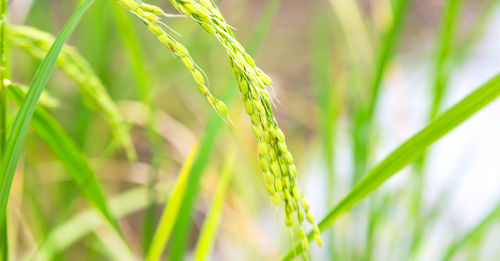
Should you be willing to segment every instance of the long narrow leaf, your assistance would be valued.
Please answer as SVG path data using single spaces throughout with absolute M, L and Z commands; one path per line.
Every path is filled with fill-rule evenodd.
M 341 200 L 327 215 L 319 224 L 320 231 L 322 231 L 331 226 L 338 217 L 352 208 L 358 201 L 362 200 L 405 166 L 416 159 L 423 154 L 428 147 L 494 100 L 500 95 L 500 73 L 463 99 L 445 112 L 429 125 L 409 139 L 390 154 L 381 162 L 370 171 L 365 178 L 358 183 L 349 193 L 346 197 Z M 285 256 L 283 260 L 289 260 L 303 251 L 300 245 Z M 313 234 L 309 232 L 308 239 L 313 239 Z
M 182 200 L 186 192 L 186 189 L 193 163 L 198 151 L 198 147 L 195 143 L 182 168 L 171 195 L 166 205 L 155 234 L 151 242 L 151 246 L 148 253 L 147 252 L 146 260 L 154 261 L 159 260 L 166 245 L 169 239 L 181 206 Z
M 82 0 L 71 17 L 67 22 L 59 34 L 46 57 L 42 62 L 33 79 L 28 93 L 22 104 L 14 122 L 6 144 L 0 167 L 0 226 L 4 228 L 6 220 L 6 209 L 12 183 L 18 160 L 26 133 L 32 115 L 39 98 L 45 86 L 52 71 L 57 58 L 64 44 L 67 40 L 76 26 L 81 17 L 94 1 L 92 0 Z
M 202 228 L 194 253 L 194 261 L 202 261 L 207 260 L 213 247 L 214 242 L 216 237 L 223 205 L 226 193 L 231 177 L 233 171 L 234 159 L 234 153 L 229 153 L 228 159 L 227 159 L 224 167 L 222 173 L 213 201 L 212 207 L 208 213 Z

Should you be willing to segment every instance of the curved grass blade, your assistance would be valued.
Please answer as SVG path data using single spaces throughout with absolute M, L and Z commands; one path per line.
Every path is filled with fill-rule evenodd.
M 116 231 L 121 232 L 117 221 L 110 210 L 106 197 L 94 173 L 86 159 L 75 143 L 57 122 L 44 108 L 37 106 L 34 112 L 31 124 L 36 132 L 49 146 L 58 157 L 71 178 L 75 182 L 81 193 L 93 206 L 99 210 Z M 21 104 L 27 94 L 17 85 L 11 84 L 7 86 L 9 94 L 17 104 Z
M 6 220 L 6 209 L 10 191 L 19 156 L 29 123 L 34 110 L 40 96 L 46 84 L 51 73 L 57 58 L 64 44 L 67 40 L 76 26 L 82 16 L 94 0 L 82 0 L 77 7 L 70 19 L 69 19 L 56 39 L 50 50 L 38 69 L 30 85 L 30 89 L 18 113 L 14 122 L 3 153 L 0 168 L 0 227 L 4 228 Z
M 183 166 L 170 197 L 164 208 L 165 209 L 160 220 L 145 260 L 150 261 L 154 261 L 159 260 L 168 241 L 175 223 L 175 221 L 178 216 L 182 201 L 184 197 L 189 178 L 198 149 L 196 143 L 192 148 L 190 153 Z
M 202 261 L 207 260 L 213 247 L 217 233 L 221 214 L 224 201 L 227 189 L 232 175 L 235 155 L 234 153 L 229 153 L 224 167 L 222 173 L 213 201 L 212 207 L 208 213 L 204 223 L 196 246 L 194 252 L 194 261 Z
M 500 74 L 498 74 L 445 112 L 429 125 L 410 138 L 396 149 L 370 171 L 365 178 L 360 181 L 327 215 L 318 225 L 321 231 L 331 226 L 338 216 L 348 211 L 359 201 L 363 199 L 409 163 L 419 158 L 426 150 L 431 145 L 494 100 L 500 95 Z M 299 244 L 282 259 L 289 260 L 303 251 Z M 308 238 L 310 241 L 313 237 L 313 233 L 309 233 Z

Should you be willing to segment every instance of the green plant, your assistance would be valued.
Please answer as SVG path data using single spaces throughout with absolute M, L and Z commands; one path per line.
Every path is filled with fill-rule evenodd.
M 428 185 L 432 183 L 435 154 L 429 148 L 500 96 L 500 74 L 493 77 L 442 113 L 450 94 L 456 94 L 455 69 L 468 66 L 476 44 L 483 40 L 500 0 L 489 0 L 483 4 L 452 0 L 425 7 L 411 0 L 347 1 L 335 0 L 291 3 L 278 0 L 256 1 L 169 0 L 147 3 L 140 0 L 82 1 L 56 38 L 53 29 L 61 27 L 59 15 L 74 7 L 72 2 L 16 1 L 7 9 L 7 0 L 0 2 L 0 174 L 0 260 L 182 260 L 233 259 L 266 260 L 302 258 L 306 260 L 420 260 L 431 247 L 444 261 L 464 256 L 471 260 L 485 259 L 495 222 L 500 213 L 498 203 L 472 227 L 459 234 L 456 223 L 463 213 L 446 215 L 462 179 L 467 172 L 467 162 L 460 162 L 435 201 L 428 199 Z M 427 110 L 421 130 L 402 143 L 396 134 L 400 116 L 415 121 L 413 107 L 394 105 L 394 95 L 420 93 L 408 72 L 430 62 L 428 109 L 419 95 L 410 98 L 419 104 L 415 112 Z M 430 36 L 432 23 L 440 24 L 435 47 L 419 43 L 419 37 Z M 415 23 L 429 13 L 441 13 L 439 22 Z M 415 168 L 408 168 L 393 187 L 388 181 L 412 162 Z M 379 161 L 388 145 L 396 148 Z M 325 215 L 317 224 L 312 212 Z M 468 23 L 462 22 L 461 10 L 465 10 Z M 82 20 L 73 38 L 68 37 Z M 433 244 L 434 236 L 440 239 L 440 245 Z M 205 98 L 214 110 L 206 109 Z M 494 62 L 495 56 L 481 58 Z M 418 75 L 421 82 L 427 82 L 425 76 Z M 396 96 L 404 102 L 410 97 Z

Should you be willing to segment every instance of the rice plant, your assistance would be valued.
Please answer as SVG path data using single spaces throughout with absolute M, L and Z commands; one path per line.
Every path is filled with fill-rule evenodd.
M 0 0 L 0 260 L 451 260 L 498 260 L 500 253 L 494 246 L 499 208 L 494 188 L 496 167 L 493 155 L 500 151 L 499 127 L 495 120 L 500 92 L 500 64 L 496 24 L 500 16 L 499 0 L 466 1 L 454 0 L 426 1 L 396 0 L 366 1 L 316 0 L 312 1 L 116 0 L 44 1 Z

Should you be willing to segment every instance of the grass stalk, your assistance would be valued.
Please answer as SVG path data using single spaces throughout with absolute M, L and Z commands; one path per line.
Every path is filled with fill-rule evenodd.
M 7 9 L 8 5 L 8 0 L 0 0 L 0 70 L 0 158 L 3 156 L 6 142 L 7 132 L 7 108 L 6 87 L 4 84 L 4 80 L 8 78 L 9 66 L 7 62 L 7 31 L 8 13 Z M 6 223 L 0 222 L 0 238 L 2 242 L 0 244 L 0 256 L 5 260 L 7 260 L 8 252 L 7 227 Z
M 7 114 L 7 108 L 6 87 L 4 84 L 4 80 L 9 78 L 9 68 L 7 54 L 8 56 L 8 42 L 7 37 L 8 17 L 7 4 L 8 0 L 1 0 L 0 5 L 0 70 L 0 133 L 0 158 L 3 154 L 4 148 L 5 148 L 7 132 L 6 120 Z
M 145 259 L 147 261 L 155 261 L 160 259 L 165 248 L 170 238 L 176 220 L 179 216 L 185 218 L 184 216 L 180 216 L 181 204 L 186 196 L 189 195 L 187 189 L 189 183 L 192 168 L 195 157 L 198 153 L 198 145 L 196 144 L 192 147 L 191 151 L 182 168 L 176 182 L 168 201 L 165 206 L 154 236 L 151 241 L 151 245 Z
M 206 217 L 201 230 L 199 238 L 194 251 L 194 261 L 201 261 L 208 260 L 214 245 L 218 229 L 225 197 L 232 175 L 234 171 L 233 168 L 235 161 L 235 152 L 230 151 L 225 162 L 222 170 L 220 180 L 215 193 L 212 203 L 212 205 Z

